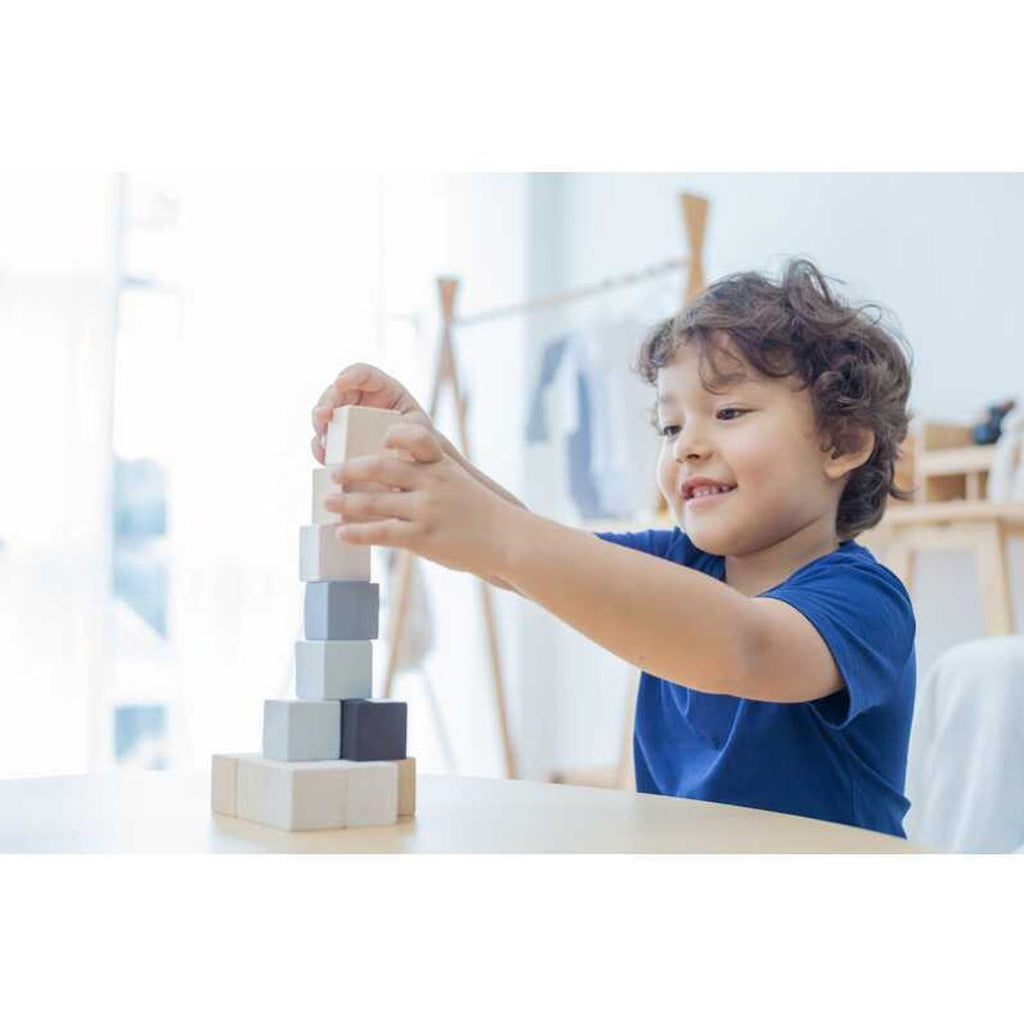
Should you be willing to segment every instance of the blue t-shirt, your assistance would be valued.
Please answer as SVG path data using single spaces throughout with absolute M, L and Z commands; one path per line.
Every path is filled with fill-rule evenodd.
M 779 703 L 700 692 L 642 672 L 638 694 L 634 735 L 634 756 L 638 791 L 753 807 L 838 822 L 903 837 L 902 819 L 910 806 L 903 793 L 915 686 L 915 618 L 909 597 L 898 577 L 877 562 L 868 549 L 849 539 L 833 552 L 808 563 L 779 584 L 757 596 L 783 600 L 805 615 L 829 646 L 846 688 L 818 700 L 800 703 Z M 600 538 L 666 559 L 725 581 L 725 558 L 699 550 L 679 528 L 626 534 L 598 533 Z

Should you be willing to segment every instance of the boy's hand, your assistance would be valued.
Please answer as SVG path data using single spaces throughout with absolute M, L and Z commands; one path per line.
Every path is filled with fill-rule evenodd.
M 335 408 L 344 405 L 360 405 L 397 411 L 409 422 L 430 426 L 431 420 L 402 384 L 376 367 L 362 362 L 348 366 L 340 372 L 334 382 L 324 391 L 312 412 L 312 423 L 316 434 L 310 443 L 315 459 L 324 464 L 326 432 Z
M 344 523 L 335 530 L 338 539 L 348 543 L 404 548 L 447 567 L 484 576 L 501 576 L 501 560 L 509 530 L 517 527 L 518 519 L 530 513 L 499 496 L 470 474 L 443 450 L 438 435 L 427 424 L 403 422 L 391 428 L 385 438 L 385 453 L 348 460 L 331 473 L 343 491 L 327 496 L 324 507 L 341 515 Z

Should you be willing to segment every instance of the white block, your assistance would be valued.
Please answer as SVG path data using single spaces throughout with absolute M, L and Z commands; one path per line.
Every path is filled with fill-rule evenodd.
M 369 581 L 371 572 L 371 546 L 348 544 L 336 538 L 333 525 L 303 525 L 300 529 L 300 578 L 304 581 L 337 580 Z
M 236 815 L 236 789 L 237 763 L 239 758 L 247 755 L 213 755 L 211 766 L 211 807 L 213 812 L 232 816 Z
M 324 501 L 331 492 L 340 492 L 340 486 L 330 479 L 330 474 L 337 466 L 328 466 L 313 470 L 312 496 L 312 524 L 317 525 L 339 524 L 341 520 L 338 513 L 328 511 L 324 506 Z
M 398 808 L 398 769 L 395 762 L 383 761 L 367 761 L 363 762 L 345 761 L 349 768 L 350 775 L 346 824 L 350 827 L 390 825 L 396 823 Z
M 237 816 L 253 822 L 287 830 L 306 830 L 368 825 L 390 825 L 397 823 L 397 770 L 392 762 L 370 762 L 334 761 L 291 763 L 254 757 L 243 757 L 238 760 Z
M 371 641 L 328 641 L 300 640 L 295 643 L 296 694 L 300 699 L 329 700 L 341 700 L 372 697 L 373 645 Z
M 262 757 L 280 761 L 316 761 L 340 758 L 341 702 L 336 700 L 265 700 Z
M 382 450 L 384 436 L 391 427 L 400 422 L 401 416 L 398 412 L 361 406 L 340 406 L 333 411 L 332 422 L 328 425 L 325 464 L 332 466 L 350 459 L 366 455 L 376 454 Z
M 237 817 L 285 830 L 301 830 L 345 827 L 347 814 L 348 776 L 340 761 L 292 763 L 254 757 L 238 760 Z

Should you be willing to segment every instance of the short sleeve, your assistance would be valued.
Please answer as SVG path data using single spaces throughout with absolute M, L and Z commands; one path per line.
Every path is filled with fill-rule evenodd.
M 679 534 L 679 530 L 651 530 L 629 533 L 599 532 L 594 534 L 599 538 L 621 546 L 627 547 L 660 557 L 665 557 Z
M 837 563 L 824 560 L 796 573 L 781 584 L 759 595 L 787 602 L 807 618 L 826 642 L 845 684 L 844 690 L 809 703 L 813 711 L 828 725 L 841 730 L 862 713 L 890 701 L 903 675 L 908 660 L 912 655 L 916 627 L 910 598 L 898 577 L 876 562 Z

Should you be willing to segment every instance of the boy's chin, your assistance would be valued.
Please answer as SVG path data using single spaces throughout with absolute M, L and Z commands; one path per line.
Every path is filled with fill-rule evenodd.
M 688 529 L 685 518 L 679 522 L 680 528 L 698 549 L 708 554 L 719 556 L 724 556 L 731 553 L 733 546 L 728 538 L 719 531 L 695 526 Z

